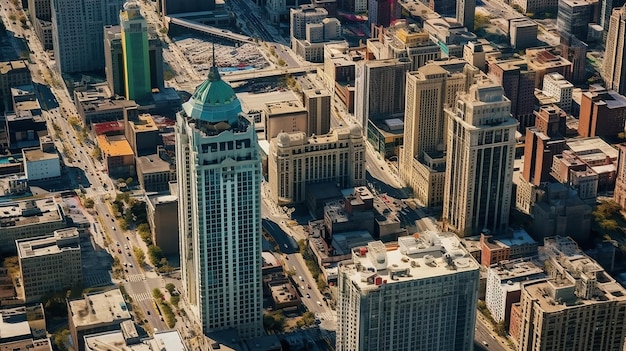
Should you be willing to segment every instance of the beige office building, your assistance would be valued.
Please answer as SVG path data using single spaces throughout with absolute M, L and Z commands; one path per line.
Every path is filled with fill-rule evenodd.
M 606 42 L 606 47 L 601 74 L 605 82 L 605 87 L 609 90 L 614 90 L 621 94 L 626 94 L 626 5 L 619 8 L 613 9 L 609 22 L 609 27 Z
M 444 227 L 463 236 L 478 235 L 484 228 L 494 232 L 502 232 L 507 228 L 511 199 L 513 164 L 516 144 L 515 133 L 518 123 L 510 114 L 510 100 L 505 97 L 503 87 L 492 83 L 473 84 L 468 93 L 459 94 L 455 108 L 446 108 L 447 126 L 447 169 L 446 173 L 443 209 L 443 217 Z
M 291 101 L 285 101 L 265 104 L 264 112 L 265 116 L 265 136 L 268 141 L 276 137 L 280 132 L 284 132 L 288 133 L 293 132 L 303 132 L 309 136 L 308 123 L 308 111 L 296 100 Z
M 51 234 L 55 230 L 67 227 L 65 216 L 62 208 L 53 197 L 48 197 L 34 200 L 27 200 L 12 202 L 7 202 L 0 205 L 0 252 L 16 252 L 16 248 L 15 244 L 16 240 L 38 237 Z
M 70 288 L 82 284 L 83 279 L 80 243 L 77 228 L 68 228 L 55 231 L 53 236 L 41 237 L 16 241 L 21 276 L 23 281 L 22 286 L 26 303 L 37 301 L 47 293 L 60 291 L 65 288 Z
M 522 284 L 519 321 L 511 321 L 513 326 L 519 322 L 519 329 L 511 333 L 520 332 L 517 341 L 519 350 L 534 351 L 578 351 L 601 350 L 623 350 L 626 333 L 625 325 L 626 315 L 626 290 L 617 282 L 596 262 L 580 251 L 574 239 L 558 237 L 545 238 L 544 247 L 549 256 L 545 268 L 549 279 Z
M 453 106 L 457 92 L 465 92 L 480 73 L 477 68 L 467 64 L 464 60 L 453 58 L 429 63 L 415 71 L 407 73 L 405 114 L 404 123 L 404 144 L 400 147 L 399 172 L 404 182 L 413 189 L 414 196 L 424 205 L 429 207 L 442 206 L 445 174 L 445 165 L 444 106 Z
M 361 134 L 361 130 L 358 126 L 354 125 L 349 128 L 342 128 L 333 130 L 328 134 L 310 137 L 301 132 L 295 133 L 280 133 L 277 138 L 271 139 L 268 160 L 268 175 L 271 194 L 271 199 L 279 205 L 305 201 L 307 183 L 331 182 L 337 184 L 341 189 L 365 184 L 364 144 Z

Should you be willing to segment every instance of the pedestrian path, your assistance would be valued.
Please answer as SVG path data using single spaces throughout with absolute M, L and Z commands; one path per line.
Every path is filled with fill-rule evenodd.
M 331 321 L 335 320 L 335 314 L 329 311 L 324 311 L 326 312 L 317 312 L 315 316 L 321 320 L 324 320 Z
M 145 278 L 143 274 L 130 274 L 126 276 L 128 281 L 131 282 L 139 282 L 145 280 Z
M 130 294 L 130 295 L 133 300 L 134 301 L 138 301 L 136 302 L 143 301 L 152 300 L 153 298 L 152 294 L 148 292 L 144 292 L 140 293 Z

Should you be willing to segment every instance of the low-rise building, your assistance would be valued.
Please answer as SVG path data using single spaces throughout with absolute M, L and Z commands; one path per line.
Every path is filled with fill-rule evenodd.
M 481 253 L 481 264 L 488 267 L 503 261 L 513 260 L 524 257 L 531 257 L 537 255 L 538 243 L 530 237 L 528 233 L 522 229 L 511 230 L 511 229 L 507 234 L 496 237 L 492 237 L 483 233 L 480 237 Z
M 100 84 L 90 85 L 83 88 L 74 90 L 74 103 L 78 114 L 84 125 L 89 126 L 93 123 L 121 120 L 124 120 L 124 109 L 136 109 L 137 105 L 134 100 L 128 100 L 117 97 L 112 97 L 106 82 Z
M 374 213 L 371 211 L 367 211 L 353 210 L 346 208 L 344 200 L 326 203 L 324 210 L 324 219 L 327 232 L 330 237 L 337 233 L 361 230 L 365 230 L 373 235 L 374 233 Z
M 337 184 L 342 188 L 364 185 L 365 181 L 364 156 L 364 147 L 360 129 L 357 125 L 352 127 L 335 129 L 328 134 L 308 137 L 303 132 L 293 133 L 280 133 L 277 138 L 271 139 L 268 160 L 268 174 L 270 189 L 270 198 L 279 205 L 303 202 L 307 193 L 306 186 L 311 183 L 331 182 Z
M 135 171 L 135 159 L 133 151 L 130 145 L 124 136 L 118 135 L 111 136 L 103 135 L 99 135 L 97 138 L 98 145 L 100 148 L 106 171 L 111 177 L 117 176 L 121 177 L 133 175 Z
M 544 76 L 543 87 L 542 92 L 548 96 L 554 97 L 558 106 L 567 113 L 571 113 L 572 102 L 573 84 L 566 80 L 564 76 L 558 73 L 551 73 Z
M 68 307 L 69 327 L 70 332 L 75 348 L 79 351 L 86 351 L 85 345 L 84 336 L 109 331 L 119 330 L 122 322 L 133 319 L 120 290 L 116 288 L 108 291 L 88 294 L 84 294 L 82 299 L 69 300 L 67 303 Z
M 22 306 L 0 310 L 0 350 L 4 351 L 16 350 L 8 346 L 17 347 L 16 345 L 28 345 L 33 343 L 33 339 L 43 339 L 47 336 L 45 315 L 42 304 L 38 303 L 30 306 Z M 32 351 L 27 348 L 19 349 Z
M 18 110 L 11 113 L 7 113 L 5 117 L 5 122 L 6 140 L 8 148 L 15 151 L 21 150 L 23 148 L 35 147 L 39 146 L 39 138 L 48 134 L 48 132 L 45 119 L 40 115 L 35 115 L 29 110 Z
M 136 156 L 141 156 L 154 154 L 157 150 L 157 145 L 160 143 L 159 130 L 151 115 L 147 114 L 142 114 L 133 119 L 127 119 L 125 131 L 126 138 Z M 128 117 L 128 113 L 125 115 Z
M 55 230 L 67 227 L 65 215 L 61 206 L 57 202 L 54 197 L 45 197 L 38 199 L 33 199 L 10 202 L 5 202 L 0 205 L 0 252 L 9 253 L 15 253 L 17 249 L 15 243 L 18 240 L 38 237 L 51 234 Z
M 40 138 L 40 147 L 24 149 L 22 151 L 25 174 L 29 182 L 46 181 L 54 179 L 58 179 L 61 175 L 61 165 L 59 155 L 55 147 L 53 140 L 48 136 Z
M 12 61 L 8 61 L 0 62 L 0 96 L 3 100 L 6 111 L 10 109 L 10 88 L 12 87 L 24 85 L 31 83 L 31 73 L 28 66 L 28 62 L 25 60 L 16 60 Z
M 177 330 L 162 331 L 155 332 L 151 337 L 141 337 L 136 327 L 132 321 L 125 321 L 120 324 L 120 328 L 117 330 L 85 335 L 84 339 L 85 351 L 117 350 L 123 344 L 125 351 L 186 351 L 187 349 L 180 334 Z
M 81 285 L 83 280 L 80 242 L 77 228 L 68 228 L 66 229 L 56 230 L 52 236 L 40 237 L 16 241 L 24 299 L 27 303 L 37 301 L 46 294 Z

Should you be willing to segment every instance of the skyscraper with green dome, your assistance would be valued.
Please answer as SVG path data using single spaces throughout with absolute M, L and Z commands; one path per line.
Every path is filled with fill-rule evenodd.
M 120 13 L 120 19 L 124 72 L 125 96 L 127 100 L 136 100 L 141 101 L 149 98 L 151 94 L 150 67 L 149 62 L 149 52 L 147 22 L 141 14 L 139 5 L 134 1 L 129 1 L 124 4 L 124 8 Z
M 191 308 L 191 315 L 200 324 L 205 334 L 236 328 L 240 337 L 248 339 L 259 336 L 263 334 L 261 269 L 262 265 L 261 230 L 261 163 L 254 125 L 242 115 L 241 104 L 230 85 L 222 80 L 215 64 L 205 81 L 199 85 L 190 99 L 182 105 L 182 110 L 178 114 L 175 128 L 176 138 L 176 158 L 179 208 L 180 261 L 184 294 Z

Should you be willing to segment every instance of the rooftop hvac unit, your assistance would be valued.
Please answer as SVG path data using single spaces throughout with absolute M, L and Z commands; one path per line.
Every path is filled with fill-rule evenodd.
M 429 265 L 433 265 L 435 262 L 435 257 L 434 257 L 431 255 L 426 255 L 422 258 L 424 258 L 425 264 Z

